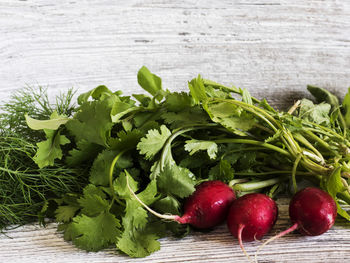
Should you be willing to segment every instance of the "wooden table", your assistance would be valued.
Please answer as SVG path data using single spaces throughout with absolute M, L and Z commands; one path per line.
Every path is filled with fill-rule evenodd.
M 350 83 L 350 1 L 320 0 L 218 1 L 201 0 L 197 1 L 145 0 L 116 1 L 34 0 L 21 1 L 0 0 L 0 98 L 6 101 L 11 93 L 28 85 L 48 87 L 51 97 L 71 87 L 78 88 L 79 92 L 89 90 L 100 84 L 104 84 L 114 90 L 121 89 L 127 94 L 142 91 L 137 85 L 136 76 L 137 70 L 144 64 L 163 78 L 163 86 L 171 90 L 187 90 L 187 82 L 199 73 L 206 78 L 248 89 L 256 97 L 267 97 L 274 106 L 284 108 L 292 104 L 294 100 L 307 95 L 304 88 L 308 83 L 327 88 L 343 97 Z M 160 251 L 144 259 L 132 259 L 121 255 L 112 248 L 98 253 L 87 253 L 77 249 L 63 239 L 61 234 L 56 232 L 56 225 L 52 223 L 44 229 L 35 224 L 13 229 L 0 236 L 0 262 L 246 262 L 236 240 L 228 233 L 225 224 L 210 233 L 195 232 L 183 239 L 167 238 L 161 240 L 162 247 Z M 350 256 L 350 223 L 341 223 L 320 237 L 302 237 L 295 232 L 271 244 L 260 253 L 259 262 L 347 262 Z M 289 226 L 287 208 L 288 200 L 280 200 L 280 217 L 270 236 Z M 258 242 L 246 243 L 248 253 L 253 254 L 258 246 Z

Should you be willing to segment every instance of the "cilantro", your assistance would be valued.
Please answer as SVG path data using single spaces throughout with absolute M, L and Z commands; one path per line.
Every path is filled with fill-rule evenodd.
M 162 83 L 160 78 L 154 74 L 151 73 L 146 67 L 142 67 L 139 71 L 137 76 L 138 82 L 143 89 L 144 89 L 152 95 L 159 101 L 163 98 L 163 96 Z
M 175 165 L 166 165 L 157 177 L 157 181 L 159 189 L 164 193 L 168 195 L 174 195 L 183 198 L 188 196 L 194 192 L 196 182 L 192 173 L 188 169 Z
M 41 168 L 45 167 L 46 166 L 54 165 L 55 161 L 55 159 L 60 159 L 64 156 L 61 149 L 61 145 L 64 145 L 70 143 L 70 140 L 65 136 L 60 134 L 60 131 L 50 130 L 45 129 L 44 131 L 46 135 L 47 140 L 37 143 L 38 149 L 36 154 L 33 159 L 34 159 L 35 163 Z
M 188 140 L 187 142 L 186 140 L 185 149 L 186 151 L 190 152 L 190 155 L 192 155 L 197 152 L 201 150 L 206 150 L 208 154 L 208 155 L 211 159 L 215 159 L 217 154 L 218 148 L 216 143 L 212 141 L 208 141 L 192 140 Z
M 74 218 L 71 224 L 71 235 L 73 243 L 78 247 L 88 251 L 97 251 L 107 247 L 111 244 L 115 242 L 121 234 L 120 229 L 120 223 L 118 219 L 112 214 L 108 212 L 103 212 L 98 215 L 94 217 L 90 217 L 85 215 L 81 215 Z
M 111 118 L 111 112 L 114 102 L 118 101 L 117 96 L 113 95 L 103 100 L 95 101 L 90 101 L 83 103 L 79 109 L 79 111 L 75 114 L 73 119 L 69 120 L 66 124 L 66 126 L 70 133 L 75 137 L 77 141 L 85 140 L 94 143 L 98 144 L 102 146 L 107 146 L 113 124 Z
M 154 129 L 149 131 L 145 137 L 141 139 L 137 146 L 137 149 L 140 150 L 140 153 L 145 155 L 146 159 L 150 159 L 154 158 L 156 154 L 160 151 L 165 143 L 171 135 L 171 133 L 169 129 L 164 125 L 163 125 L 161 126 L 160 127 L 160 133 L 159 131 Z

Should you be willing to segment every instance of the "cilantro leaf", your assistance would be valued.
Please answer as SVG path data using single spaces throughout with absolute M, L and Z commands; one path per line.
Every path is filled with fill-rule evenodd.
M 209 115 L 213 121 L 220 124 L 231 131 L 238 135 L 243 136 L 248 135 L 243 131 L 248 131 L 253 127 L 256 122 L 255 117 L 251 114 L 245 111 L 239 107 L 231 103 L 227 102 L 221 102 L 215 103 L 207 104 L 205 108 Z
M 156 75 L 151 73 L 144 65 L 138 72 L 137 77 L 139 85 L 153 96 L 159 101 L 163 98 L 164 94 L 163 90 L 162 89 L 162 83 L 161 78 L 160 78 Z
M 163 118 L 166 124 L 170 124 L 170 127 L 173 129 L 189 125 L 198 124 L 207 124 L 210 120 L 205 112 L 198 107 L 194 107 L 192 108 L 177 112 L 166 112 L 162 113 L 161 117 Z
M 183 110 L 191 107 L 195 105 L 194 104 L 192 97 L 188 94 L 184 92 L 178 93 L 179 92 L 175 92 L 167 94 L 165 103 L 167 111 L 175 112 L 179 112 Z
M 95 100 L 103 100 L 107 97 L 109 97 L 113 94 L 106 86 L 102 85 L 99 86 L 85 93 L 82 93 L 78 98 L 78 104 L 81 105 L 87 102 L 90 97 L 91 97 Z
M 94 143 L 91 143 L 85 140 L 81 140 L 76 142 L 76 144 L 77 148 L 75 148 L 69 151 L 69 155 L 66 158 L 66 163 L 70 166 L 76 166 L 85 162 L 86 163 L 91 163 L 88 161 L 93 161 L 94 159 L 103 148 L 101 145 L 98 145 Z
M 189 86 L 190 93 L 193 99 L 196 104 L 200 104 L 202 102 L 207 100 L 207 96 L 205 90 L 205 88 L 203 80 L 199 74 L 198 77 L 194 79 L 192 79 L 188 84 L 188 88 Z
M 44 131 L 46 135 L 47 140 L 37 143 L 38 148 L 36 153 L 33 159 L 37 165 L 41 168 L 52 165 L 54 165 L 55 159 L 61 159 L 63 155 L 61 148 L 61 145 L 64 145 L 70 143 L 70 141 L 66 136 L 62 135 L 60 135 L 60 131 L 49 130 L 45 129 Z
M 87 216 L 83 214 L 74 218 L 70 228 L 71 233 L 72 241 L 76 246 L 82 249 L 89 251 L 97 251 L 107 247 L 111 244 L 117 241 L 121 234 L 120 228 L 121 226 L 119 221 L 114 215 L 109 212 L 101 212 L 98 216 L 92 217 Z
M 140 130 L 136 129 L 127 132 L 123 131 L 118 132 L 116 138 L 111 138 L 110 141 L 110 148 L 114 150 L 122 151 L 123 150 L 132 149 L 136 148 L 137 145 L 144 134 Z
M 84 196 L 78 199 L 78 203 L 81 205 L 82 209 L 82 213 L 88 216 L 95 216 L 99 214 L 104 211 L 108 210 L 109 206 L 109 202 L 105 199 L 103 199 L 100 195 L 94 194 L 84 194 Z
M 330 124 L 330 118 L 329 114 L 331 109 L 331 105 L 327 103 L 316 104 L 316 105 L 311 101 L 307 99 L 302 99 L 300 105 L 299 113 L 299 117 L 315 123 L 324 125 L 325 126 L 329 126 Z
M 82 104 L 78 112 L 75 114 L 73 119 L 69 120 L 66 124 L 66 126 L 70 133 L 75 136 L 77 141 L 85 140 L 91 143 L 95 143 L 104 146 L 108 146 L 108 142 L 110 135 L 111 129 L 113 125 L 110 114 L 114 103 L 118 100 L 117 96 L 113 95 L 104 100 L 100 101 L 89 101 Z
M 332 107 L 332 109 L 338 108 L 339 106 L 339 101 L 337 97 L 327 90 L 325 89 L 309 85 L 308 84 L 307 88 L 310 93 L 316 98 L 317 103 L 320 103 L 325 102 L 331 105 Z
M 116 101 L 113 105 L 112 109 L 111 110 L 111 118 L 112 122 L 116 123 L 117 122 L 125 115 L 129 113 L 138 109 L 138 107 L 136 107 L 133 105 L 129 103 L 122 102 Z
M 197 140 L 191 139 L 193 140 L 187 140 L 185 146 L 185 150 L 191 153 L 189 154 L 192 155 L 197 152 L 202 150 L 206 150 L 208 154 L 208 155 L 211 159 L 215 159 L 217 154 L 218 148 L 216 143 L 212 141 L 207 141 Z
M 218 164 L 210 169 L 209 174 L 209 179 L 212 180 L 220 180 L 226 182 L 227 182 L 231 181 L 234 177 L 234 171 L 230 164 L 227 160 L 223 159 L 218 163 Z
M 49 120 L 37 120 L 30 117 L 29 116 L 27 113 L 25 116 L 26 122 L 28 126 L 29 127 L 34 130 L 40 130 L 45 129 L 56 130 L 62 125 L 66 123 L 69 119 L 69 118 L 63 115 L 59 115 L 55 110 L 51 115 Z
M 124 230 L 122 236 L 118 239 L 117 246 L 120 250 L 132 257 L 144 257 L 157 250 L 161 247 L 157 239 L 161 236 L 158 234 L 160 226 L 158 222 L 158 229 L 153 228 L 154 225 L 148 221 L 148 213 L 134 197 L 127 188 L 126 183 L 126 176 L 128 176 L 129 184 L 133 191 L 137 191 L 137 184 L 126 170 L 125 174 L 121 174 L 115 183 L 115 188 L 118 192 L 119 196 L 126 200 L 125 216 L 123 218 L 122 223 Z M 142 192 L 136 195 L 147 205 L 149 205 L 157 200 L 157 192 L 156 181 L 152 180 Z
M 188 196 L 194 192 L 195 188 L 196 181 L 191 171 L 185 168 L 175 165 L 166 165 L 162 171 L 158 174 L 157 179 L 157 184 L 161 192 L 167 195 L 174 195 L 183 198 Z
M 79 206 L 65 205 L 61 205 L 63 206 L 59 206 L 55 211 L 55 217 L 58 222 L 70 222 L 75 215 L 78 210 L 80 209 Z
M 160 244 L 158 239 L 164 235 L 163 231 L 163 224 L 159 223 L 151 223 L 147 224 L 144 228 L 137 230 L 133 229 L 126 229 L 123 233 L 121 237 L 116 244 L 117 248 L 131 257 L 139 258 L 141 257 L 145 257 L 160 249 Z
M 160 133 L 159 131 L 155 129 L 149 130 L 145 137 L 141 139 L 137 146 L 137 148 L 140 152 L 140 154 L 144 154 L 146 159 L 152 159 L 162 148 L 165 143 L 171 135 L 171 131 L 164 125 L 160 125 Z

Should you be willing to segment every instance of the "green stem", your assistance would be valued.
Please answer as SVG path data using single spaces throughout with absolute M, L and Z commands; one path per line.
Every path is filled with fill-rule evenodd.
M 335 153 L 331 148 L 329 144 L 320 138 L 311 131 L 312 130 L 307 129 L 303 129 L 303 133 L 306 133 L 304 134 L 320 144 L 321 145 L 326 149 L 332 152 L 333 153 Z
M 297 191 L 296 175 L 297 168 L 302 156 L 302 154 L 299 154 L 296 159 L 293 166 L 292 173 L 292 180 L 294 192 L 294 195 Z
M 231 138 L 227 139 L 222 139 L 216 140 L 213 142 L 218 143 L 231 143 L 244 144 L 248 144 L 260 146 L 266 148 L 280 153 L 291 158 L 292 156 L 289 152 L 283 149 L 271 144 L 264 142 L 255 140 L 247 139 L 240 139 Z
M 109 183 L 110 189 L 112 193 L 113 197 L 110 206 L 111 208 L 115 200 L 117 202 L 121 205 L 124 206 L 124 203 L 120 202 L 122 201 L 118 199 L 115 193 L 113 185 L 113 176 L 114 168 L 116 164 L 120 157 L 124 154 L 126 150 L 124 150 L 122 151 L 116 155 L 111 164 L 109 174 Z
M 295 133 L 297 134 L 294 134 L 294 138 L 303 144 L 315 153 L 322 161 L 323 164 L 325 162 L 323 157 L 321 153 L 304 137 L 299 133 Z
M 239 176 L 260 176 L 267 175 L 284 174 L 292 174 L 292 170 L 276 170 L 278 171 L 260 172 L 235 172 L 234 175 Z M 304 175 L 308 176 L 313 175 L 312 173 L 308 172 L 303 172 L 297 171 L 296 174 L 299 175 Z
M 247 192 L 250 191 L 256 190 L 267 187 L 286 180 L 289 178 L 285 176 L 281 176 L 281 177 L 274 178 L 266 180 L 260 181 L 254 181 L 245 183 L 237 184 L 233 185 L 232 188 L 237 191 Z

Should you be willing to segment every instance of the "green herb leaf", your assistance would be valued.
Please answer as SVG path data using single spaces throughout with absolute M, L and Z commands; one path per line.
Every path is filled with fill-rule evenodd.
M 205 87 L 203 81 L 203 80 L 199 74 L 198 77 L 190 81 L 188 84 L 189 89 L 192 97 L 195 103 L 198 104 L 202 102 L 207 100 L 207 96 L 205 91 Z
M 212 180 L 220 180 L 222 181 L 227 182 L 231 181 L 234 177 L 234 171 L 230 164 L 227 160 L 222 159 L 217 165 L 210 169 L 209 175 L 209 179 Z
M 117 241 L 121 234 L 120 229 L 121 226 L 118 219 L 114 215 L 109 212 L 104 212 L 94 217 L 90 217 L 85 215 L 81 215 L 74 218 L 71 224 L 71 230 L 72 240 L 75 245 L 80 248 L 89 251 L 97 251 L 107 247 L 111 244 Z
M 106 86 L 102 85 L 99 86 L 87 92 L 80 95 L 79 94 L 78 100 L 78 104 L 81 105 L 87 102 L 90 97 L 91 97 L 95 100 L 103 100 L 108 97 L 109 97 L 113 94 Z
M 31 129 L 36 130 L 48 129 L 52 130 L 56 130 L 62 125 L 66 123 L 69 119 L 69 118 L 63 115 L 59 115 L 56 111 L 52 113 L 49 120 L 37 120 L 30 117 L 28 116 L 30 115 L 26 114 L 25 117 L 27 124 Z
M 78 112 L 75 114 L 73 119 L 69 120 L 66 124 L 66 126 L 70 133 L 75 136 L 76 140 L 79 141 L 85 140 L 91 143 L 95 143 L 103 146 L 107 146 L 113 124 L 110 116 L 113 105 L 118 99 L 116 96 L 111 96 L 104 100 L 98 101 L 86 102 L 82 104 Z
M 146 136 L 140 140 L 140 141 L 137 146 L 137 148 L 140 152 L 140 154 L 144 154 L 146 159 L 153 159 L 155 156 L 162 148 L 165 143 L 171 135 L 171 131 L 164 125 L 160 126 L 160 133 L 159 131 L 155 129 L 149 130 Z
M 216 143 L 212 141 L 205 141 L 197 140 L 191 139 L 193 140 L 187 140 L 185 146 L 185 150 L 191 153 L 189 154 L 192 155 L 199 151 L 204 150 L 206 150 L 208 154 L 208 155 L 211 159 L 215 159 L 217 154 L 218 148 Z
M 299 113 L 299 117 L 315 123 L 317 124 L 321 124 L 325 126 L 329 126 L 330 124 L 330 115 L 331 105 L 327 103 L 323 103 L 315 105 L 313 102 L 307 99 L 302 99 L 300 105 Z
M 227 102 L 221 102 L 217 103 L 211 103 L 206 106 L 206 110 L 213 121 L 220 124 L 234 133 L 241 136 L 245 136 L 248 135 L 244 132 L 249 130 L 253 127 L 256 122 L 255 117 L 251 114 L 245 111 L 239 107 L 231 103 Z
M 59 206 L 55 211 L 55 216 L 57 221 L 59 222 L 63 222 L 65 223 L 70 222 L 75 215 L 78 210 L 79 210 L 79 206 L 65 205 L 61 205 L 63 206 Z
M 139 71 L 137 77 L 139 85 L 153 96 L 159 101 L 162 100 L 163 96 L 162 83 L 161 78 L 160 78 L 154 74 L 152 74 L 144 65 Z
M 344 98 L 342 104 L 345 114 L 344 117 L 346 125 L 349 129 L 350 125 L 350 88 L 349 88 L 347 93 Z
M 54 165 L 55 161 L 55 159 L 61 159 L 63 155 L 62 153 L 61 146 L 70 143 L 70 141 L 66 136 L 62 135 L 60 135 L 60 131 L 48 130 L 44 130 L 47 138 L 47 140 L 37 143 L 38 149 L 36 154 L 33 158 L 33 159 L 37 165 L 41 168 L 52 165 Z
M 161 192 L 167 195 L 174 195 L 178 197 L 183 198 L 188 196 L 194 192 L 195 188 L 196 181 L 194 179 L 194 175 L 188 169 L 174 165 L 166 165 L 163 171 L 161 171 L 157 178 L 158 186 Z

